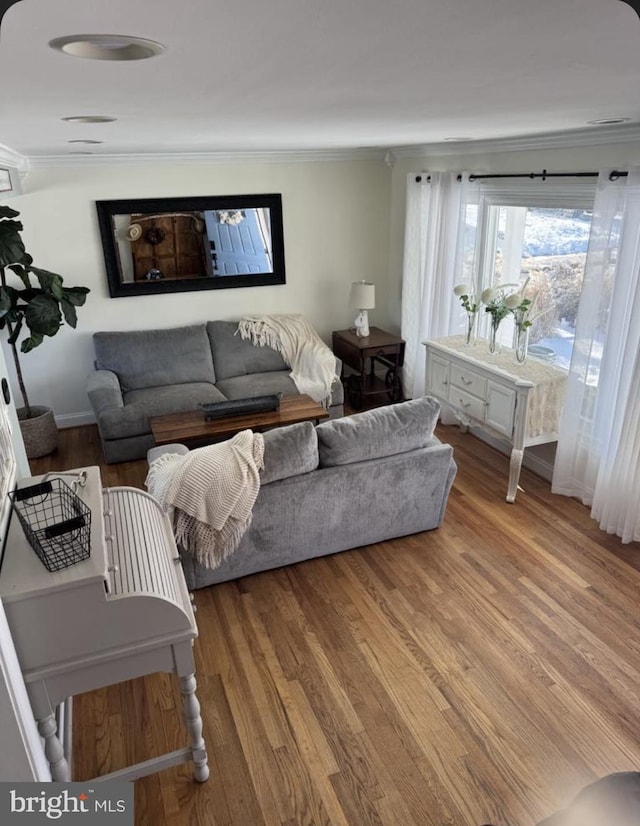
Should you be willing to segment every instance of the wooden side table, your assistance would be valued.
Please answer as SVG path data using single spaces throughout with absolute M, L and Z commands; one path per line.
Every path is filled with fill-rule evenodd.
M 341 378 L 345 387 L 350 405 L 356 410 L 361 409 L 366 399 L 383 395 L 393 402 L 401 401 L 403 397 L 403 390 L 399 371 L 404 362 L 405 343 L 402 338 L 376 327 L 371 327 L 369 337 L 358 337 L 353 330 L 333 331 L 332 336 L 332 348 L 335 355 L 342 360 L 342 369 Z M 376 362 L 387 368 L 384 380 L 377 377 L 375 371 Z M 350 375 L 345 381 L 344 372 L 345 365 L 356 371 L 356 375 Z M 369 363 L 367 370 L 367 359 Z

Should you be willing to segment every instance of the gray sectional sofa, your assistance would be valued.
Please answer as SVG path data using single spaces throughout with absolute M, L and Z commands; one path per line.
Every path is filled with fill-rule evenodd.
M 275 393 L 294 394 L 298 392 L 281 355 L 270 347 L 258 347 L 236 335 L 238 322 L 222 320 L 175 328 L 120 332 L 98 332 L 93 335 L 96 369 L 89 377 L 88 396 L 96 418 L 106 462 L 111 463 L 143 458 L 154 443 L 149 424 L 150 417 L 197 409 L 199 404 L 246 398 Z M 339 378 L 340 366 L 337 362 L 329 411 L 332 418 L 343 414 L 343 389 Z
M 339 419 L 325 421 L 314 427 L 309 421 L 265 432 L 265 450 L 260 492 L 253 509 L 253 518 L 237 549 L 215 570 L 204 568 L 189 554 L 182 552 L 182 562 L 190 590 L 308 559 L 439 527 L 443 520 L 449 492 L 456 473 L 452 447 L 442 443 L 432 434 L 441 408 L 435 398 L 425 398 L 378 408 Z M 155 448 L 148 453 L 149 463 L 163 452 L 188 452 L 183 444 Z

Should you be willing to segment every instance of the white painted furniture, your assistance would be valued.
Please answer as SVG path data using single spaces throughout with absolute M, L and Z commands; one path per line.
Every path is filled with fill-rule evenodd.
M 452 408 L 463 427 L 476 426 L 512 444 L 510 470 L 506 501 L 512 504 L 515 500 L 525 447 L 556 441 L 566 386 L 566 373 L 550 364 L 531 357 L 521 364 L 517 363 L 513 350 L 507 350 L 494 354 L 488 353 L 488 342 L 483 339 L 466 346 L 461 335 L 423 342 L 426 348 L 426 392 Z
M 90 558 L 54 573 L 48 572 L 27 542 L 17 517 L 11 520 L 0 579 L 0 592 L 28 692 L 54 781 L 70 781 L 70 771 L 56 731 L 55 708 L 65 697 L 159 671 L 173 672 L 179 677 L 183 703 L 183 713 L 190 740 L 189 746 L 95 779 L 130 780 L 192 759 L 195 779 L 205 781 L 209 774 L 194 672 L 193 643 L 197 633 L 193 609 L 168 519 L 154 499 L 144 492 L 133 488 L 101 488 L 99 468 L 86 468 L 86 484 L 76 486 L 76 492 L 92 511 Z M 62 474 L 48 474 L 48 478 L 58 476 L 72 486 L 79 479 L 76 471 Z M 18 487 L 28 486 L 45 477 L 20 480 Z

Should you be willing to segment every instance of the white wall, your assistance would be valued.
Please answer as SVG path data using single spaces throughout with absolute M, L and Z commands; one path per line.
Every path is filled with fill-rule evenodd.
M 24 224 L 23 240 L 36 265 L 62 274 L 66 285 L 81 285 L 91 288 L 86 305 L 78 311 L 78 329 L 65 328 L 21 360 L 31 404 L 51 405 L 61 426 L 79 424 L 91 420 L 85 386 L 93 361 L 92 333 L 99 330 L 121 330 L 176 326 L 214 319 L 235 319 L 246 313 L 298 312 L 305 315 L 329 344 L 331 330 L 349 327 L 355 315 L 348 303 L 350 281 L 364 279 L 376 282 L 378 309 L 371 312 L 372 322 L 387 325 L 386 302 L 388 251 L 390 170 L 380 159 L 306 162 L 93 166 L 33 169 L 23 184 L 23 194 L 11 201 Z M 282 193 L 287 284 L 279 286 L 216 290 L 113 299 L 109 297 L 94 201 L 127 198 L 266 193 Z

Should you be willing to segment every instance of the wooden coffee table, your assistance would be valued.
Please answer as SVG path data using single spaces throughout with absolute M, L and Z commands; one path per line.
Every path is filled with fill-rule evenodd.
M 307 395 L 283 396 L 278 411 L 254 412 L 220 418 L 210 421 L 205 421 L 203 410 L 198 410 L 150 418 L 151 430 L 157 446 L 172 443 L 180 443 L 195 447 L 212 443 L 232 436 L 245 429 L 260 431 L 304 421 L 318 421 L 330 416 L 326 409 Z

